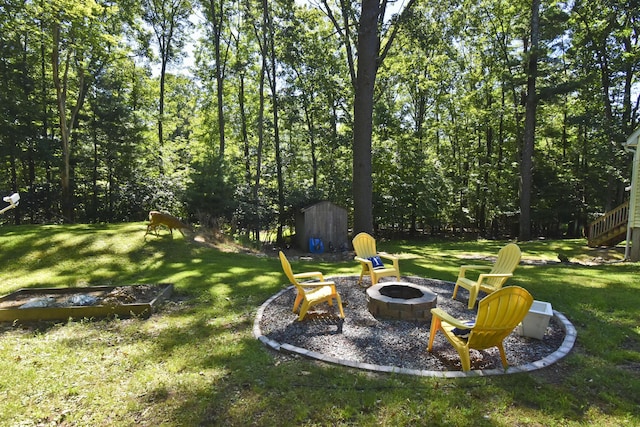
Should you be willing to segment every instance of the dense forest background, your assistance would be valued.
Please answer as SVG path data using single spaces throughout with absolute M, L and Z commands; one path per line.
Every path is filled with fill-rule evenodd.
M 278 230 L 278 237 L 292 224 L 295 210 L 319 200 L 330 200 L 353 212 L 354 97 L 357 86 L 358 28 L 364 3 L 346 0 L 123 0 L 3 0 L 0 6 L 0 186 L 3 196 L 19 190 L 22 197 L 19 208 L 5 214 L 0 221 L 32 223 L 142 221 L 151 209 L 165 210 L 194 222 L 256 239 L 261 230 Z M 371 169 L 373 226 L 377 232 L 448 233 L 472 232 L 487 237 L 518 236 L 524 184 L 530 183 L 526 226 L 534 236 L 579 236 L 589 219 L 624 202 L 630 182 L 632 156 L 623 149 L 626 138 L 638 125 L 640 52 L 639 43 L 640 1 L 441 0 L 380 1 L 378 65 L 374 92 Z

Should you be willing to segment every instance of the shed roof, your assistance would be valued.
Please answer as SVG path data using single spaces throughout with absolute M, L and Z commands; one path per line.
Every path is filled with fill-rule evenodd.
M 313 204 L 301 209 L 301 212 L 304 212 L 308 210 L 313 209 L 319 206 L 320 205 L 328 204 L 340 209 L 346 211 L 346 209 L 329 201 L 321 201 L 314 204 Z

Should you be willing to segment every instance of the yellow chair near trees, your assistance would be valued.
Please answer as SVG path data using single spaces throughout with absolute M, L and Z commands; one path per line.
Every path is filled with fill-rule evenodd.
M 341 298 L 336 289 L 334 281 L 325 281 L 322 273 L 318 271 L 307 272 L 294 274 L 290 264 L 284 253 L 280 250 L 279 255 L 284 272 L 291 284 L 295 286 L 297 293 L 293 308 L 294 314 L 300 305 L 298 321 L 303 320 L 309 308 L 326 301 L 329 305 L 333 305 L 333 299 L 336 300 L 340 313 L 340 317 L 344 320 L 344 315 Z M 316 282 L 299 282 L 299 279 L 306 279 L 319 280 Z
M 434 339 L 437 331 L 441 331 L 460 355 L 463 371 L 470 371 L 470 358 L 469 349 L 483 350 L 492 347 L 498 347 L 504 369 L 509 368 L 504 348 L 503 341 L 524 318 L 527 314 L 533 302 L 533 298 L 528 291 L 520 287 L 510 286 L 501 289 L 484 298 L 479 302 L 477 315 L 473 324 L 456 319 L 441 309 L 435 308 L 431 310 L 432 316 L 430 335 L 428 345 L 428 351 L 432 351 Z
M 459 286 L 469 290 L 468 308 L 473 309 L 480 290 L 490 294 L 502 288 L 507 279 L 513 276 L 513 272 L 521 260 L 521 252 L 519 246 L 513 243 L 509 243 L 498 252 L 496 261 L 493 266 L 487 265 L 465 265 L 461 266 L 452 296 L 455 300 Z M 466 274 L 468 270 L 491 270 L 487 273 L 482 273 L 475 279 L 466 278 Z
M 371 285 L 375 285 L 381 277 L 390 276 L 395 276 L 397 281 L 400 281 L 400 271 L 397 257 L 383 252 L 378 253 L 376 249 L 376 241 L 371 235 L 361 232 L 354 237 L 352 242 L 356 255 L 354 259 L 361 263 L 361 272 L 358 284 L 361 284 L 364 275 L 369 274 L 371 278 Z M 382 259 L 392 262 L 390 266 L 384 266 Z

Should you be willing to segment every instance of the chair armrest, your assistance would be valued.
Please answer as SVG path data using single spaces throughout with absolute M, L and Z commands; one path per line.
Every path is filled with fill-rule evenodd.
M 393 262 L 393 265 L 397 270 L 398 266 L 398 259 L 400 258 L 384 253 L 378 253 L 377 256 Z M 357 256 L 353 259 L 367 265 L 369 269 L 373 269 L 373 264 L 371 260 Z
M 493 265 L 462 265 L 461 268 L 472 269 L 489 269 L 493 268 Z
M 302 282 L 298 284 L 304 288 L 312 288 L 325 286 L 329 286 L 332 288 L 333 292 L 337 292 L 335 287 L 335 283 L 332 281 L 324 281 L 322 282 Z
M 397 256 L 383 252 L 381 252 L 377 254 L 379 257 L 390 260 L 395 262 L 396 261 L 399 259 Z
M 297 273 L 292 276 L 297 279 L 301 279 L 312 278 L 317 277 L 320 281 L 324 281 L 323 273 L 316 271 L 313 272 L 307 272 Z
M 489 270 L 493 268 L 493 266 L 491 265 L 464 265 L 460 266 L 461 271 L 462 270 Z
M 513 277 L 513 273 L 489 273 L 485 274 L 480 274 L 478 278 L 478 283 L 482 283 L 483 280 L 487 278 L 506 278 Z
M 462 320 L 457 319 L 452 316 L 443 310 L 439 308 L 432 308 L 431 311 L 432 315 L 439 318 L 443 321 L 456 327 L 463 329 L 471 329 L 471 327 Z
M 368 264 L 371 268 L 372 265 L 372 262 L 369 260 L 368 259 L 357 256 L 356 257 L 355 255 L 354 260 L 358 261 L 362 263 Z
M 390 261 L 392 261 L 394 269 L 399 272 L 399 258 L 396 256 L 389 254 L 383 252 L 379 254 L 380 257 Z
M 493 266 L 483 265 L 464 265 L 460 266 L 458 278 L 464 278 L 467 270 L 489 270 L 494 267 Z
M 304 283 L 300 283 L 300 285 L 303 289 L 306 288 L 306 290 L 310 291 L 312 290 L 308 288 L 320 288 L 324 286 L 328 286 L 331 287 L 331 291 L 335 294 L 339 293 L 336 289 L 336 284 L 333 282 L 302 282 Z

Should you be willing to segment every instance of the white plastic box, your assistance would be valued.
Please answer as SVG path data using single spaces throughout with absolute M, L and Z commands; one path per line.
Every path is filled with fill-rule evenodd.
M 542 339 L 548 326 L 550 318 L 553 316 L 553 311 L 550 303 L 541 301 L 534 300 L 530 310 L 521 323 L 517 328 L 517 334 L 538 339 Z

